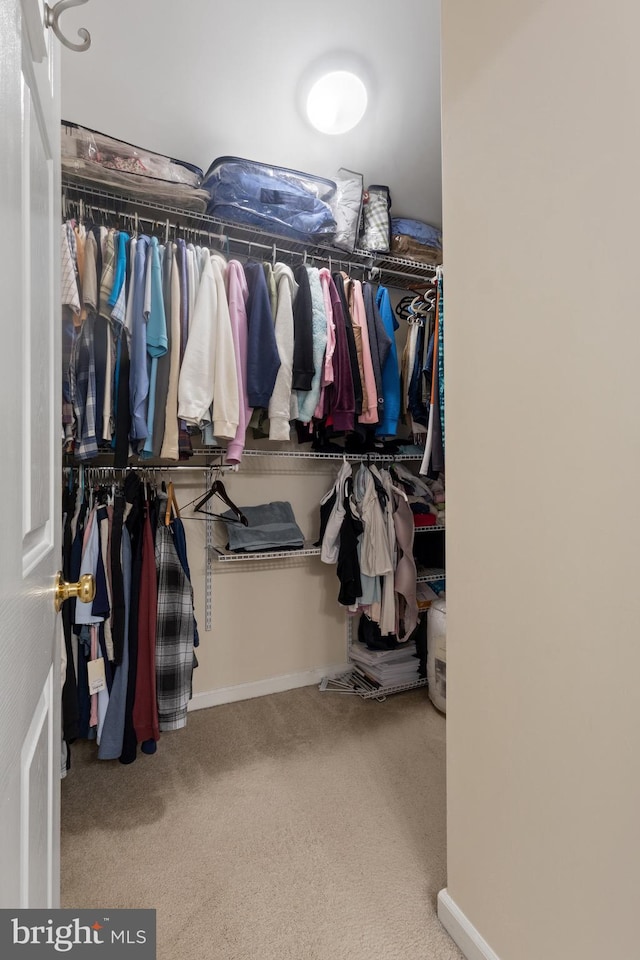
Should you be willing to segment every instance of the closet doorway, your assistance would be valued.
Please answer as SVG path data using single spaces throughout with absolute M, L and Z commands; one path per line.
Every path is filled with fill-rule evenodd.
M 170 2 L 148 4 L 149 16 L 130 26 L 123 1 L 105 8 L 96 2 L 68 15 L 69 31 L 86 24 L 94 40 L 89 54 L 62 53 L 62 114 L 65 119 L 203 166 L 220 154 L 247 157 L 330 176 L 341 166 L 364 172 L 365 182 L 390 184 L 394 212 L 440 224 L 439 4 L 406 3 L 398 20 L 388 23 L 388 9 L 375 3 L 328 4 L 320 24 L 281 0 L 265 9 L 258 3 L 236 4 L 222 14 L 203 1 L 190 4 L 189 19 Z M 232 620 L 203 638 L 212 650 L 210 663 L 203 648 L 195 695 L 209 705 L 239 698 L 244 684 L 259 684 L 272 677 L 300 676 L 309 671 L 309 660 L 298 659 L 303 612 L 287 613 L 266 644 L 253 642 L 250 656 L 237 654 L 242 638 L 259 636 L 261 616 L 254 616 L 253 629 L 234 630 Z M 259 764 L 278 749 L 268 732 L 290 726 L 312 739 L 313 727 L 325 727 L 322 750 L 339 741 L 337 731 L 348 715 L 357 730 L 357 702 L 347 705 L 329 696 L 320 703 L 311 728 L 303 690 L 292 694 L 282 710 L 268 701 L 249 700 L 227 707 L 224 740 L 241 739 L 238 755 Z M 369 111 L 354 130 L 334 137 L 314 131 L 300 115 L 300 96 L 296 87 L 325 56 L 329 65 L 348 35 L 355 68 L 369 66 Z M 133 771 L 98 764 L 93 782 L 74 802 L 101 795 L 96 812 L 104 837 L 116 839 L 121 826 L 108 799 L 116 778 L 126 778 Z M 371 723 L 392 752 L 401 747 L 392 740 L 394 727 L 411 737 L 407 719 L 427 697 L 422 690 L 407 697 L 380 706 Z M 334 666 L 344 642 L 344 619 L 335 608 L 311 610 L 323 660 L 314 650 L 315 664 Z M 149 847 L 161 841 L 154 831 L 168 800 L 148 766 L 138 785 L 138 813 Z M 274 603 L 269 594 L 286 595 L 286 585 L 270 572 L 268 581 L 228 579 L 229 590 L 237 590 L 236 607 Z M 273 825 L 283 835 L 282 863 L 264 861 L 262 873 L 287 874 L 287 824 L 303 825 L 305 801 Z M 146 79 L 132 99 L 129 83 L 120 90 L 122 60 L 135 62 L 145 48 L 154 50 L 145 67 Z M 176 736 L 165 786 L 175 777 L 198 790 L 202 764 L 180 764 L 180 741 Z M 254 786 L 237 784 L 232 775 L 233 754 L 219 755 L 220 776 L 229 773 L 224 802 L 230 808 L 238 801 L 232 786 L 250 793 Z M 186 733 L 197 738 L 203 755 L 214 763 L 219 750 L 211 747 L 206 726 L 193 712 Z M 180 861 L 180 844 L 176 838 L 167 852 L 190 898 L 198 893 L 189 887 L 189 865 Z M 263 491 L 281 482 L 268 472 L 240 481 Z M 325 853 L 313 838 L 309 853 L 311 867 L 337 855 L 330 845 Z M 367 781 L 377 762 L 373 747 L 356 761 Z M 443 795 L 436 795 L 431 813 L 436 830 L 444 830 Z M 353 883 L 360 887 L 358 849 L 337 856 L 353 865 Z M 430 734 L 441 757 L 444 725 L 436 715 Z M 215 57 L 200 37 L 228 37 L 228 42 L 218 44 Z M 300 739 L 284 737 L 282 751 L 304 749 Z M 313 508 L 301 492 L 291 492 L 303 514 Z M 421 764 L 420 747 L 410 746 L 408 763 Z M 290 579 L 297 586 L 310 574 L 296 568 Z M 197 816 L 202 829 L 212 813 L 203 805 Z M 141 872 L 126 866 L 126 855 L 117 870 L 141 878 Z M 340 791 L 336 776 L 336 804 L 355 803 Z M 295 474 L 286 478 L 288 492 L 302 486 Z M 202 586 L 195 585 L 197 604 L 205 617 Z M 408 59 L 417 66 L 408 74 L 396 66 Z M 148 903 L 153 894 L 143 883 L 138 895 Z M 177 495 L 186 500 L 192 486 L 185 482 Z M 340 44 L 335 43 L 335 23 L 342 23 Z M 71 797 L 74 787 L 70 778 L 63 788 Z M 72 873 L 80 868 L 76 859 L 67 861 Z M 295 924 L 295 917 L 284 915 L 279 922 Z M 424 897 L 435 900 L 435 885 Z M 318 894 L 331 901 L 330 889 Z M 326 827 L 329 834 L 334 817 L 328 817 Z M 268 919 L 267 904 L 258 915 Z M 322 780 L 321 762 L 314 776 Z M 233 858 L 237 843 L 226 852 Z M 434 917 L 433 937 L 439 936 Z

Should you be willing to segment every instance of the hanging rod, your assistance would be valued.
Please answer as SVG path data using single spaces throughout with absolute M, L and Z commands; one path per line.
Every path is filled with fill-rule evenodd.
M 71 174 L 63 174 L 63 205 L 75 204 L 80 209 L 82 203 L 92 209 L 104 210 L 108 216 L 133 220 L 136 216 L 163 229 L 187 234 L 210 235 L 225 243 L 234 244 L 251 249 L 267 251 L 271 254 L 300 255 L 305 262 L 309 258 L 318 263 L 331 263 L 342 269 L 369 271 L 369 279 L 384 283 L 384 277 L 397 279 L 404 286 L 432 278 L 436 270 L 436 266 L 396 256 L 388 252 L 371 252 L 356 248 L 351 255 L 323 243 L 308 244 L 292 239 L 279 237 L 257 227 L 230 223 L 203 213 L 174 206 L 163 202 L 123 196 L 86 181 L 79 181 Z M 158 214 L 164 215 L 165 219 L 159 219 Z
M 323 263 L 328 261 L 341 268 L 348 268 L 349 273 L 355 269 L 364 271 L 377 269 L 369 265 L 322 255 L 304 250 L 295 250 L 279 247 L 273 243 L 269 244 L 259 241 L 230 236 L 223 233 L 214 233 L 203 227 L 189 226 L 166 220 L 157 220 L 138 214 L 114 210 L 87 202 L 81 206 L 82 201 L 66 198 L 63 194 L 63 207 L 79 205 L 79 220 L 91 219 L 94 213 L 102 214 L 106 218 L 131 221 L 133 230 L 133 220 L 140 224 L 146 223 L 163 231 L 165 235 L 165 243 L 169 238 L 169 234 L 197 234 L 208 238 L 210 242 L 214 240 L 219 241 L 221 245 L 238 244 L 248 248 L 248 255 L 251 256 L 252 249 L 268 251 L 274 260 L 277 255 L 302 257 L 305 261 L 310 260 Z M 220 251 L 230 253 L 230 249 Z
M 204 235 L 208 237 L 210 241 L 215 240 L 225 243 L 229 238 L 224 234 L 214 233 L 206 228 L 186 226 L 166 220 L 159 220 L 136 214 L 113 210 L 90 203 L 83 204 L 84 209 L 80 208 L 81 201 L 70 200 L 63 198 L 63 204 L 79 206 L 79 220 L 92 219 L 94 213 L 102 214 L 106 218 L 127 221 L 131 221 L 131 228 L 137 232 L 137 225 L 145 223 L 165 231 L 165 235 L 169 232 L 176 233 L 180 232 Z M 245 241 L 233 241 L 237 242 L 247 242 Z

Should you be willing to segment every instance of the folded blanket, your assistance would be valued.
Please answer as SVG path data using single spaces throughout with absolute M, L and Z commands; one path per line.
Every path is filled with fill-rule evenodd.
M 440 229 L 422 221 L 410 218 L 392 218 L 391 223 L 392 234 L 401 234 L 412 238 L 419 243 L 423 245 L 441 250 L 442 246 L 442 233 Z

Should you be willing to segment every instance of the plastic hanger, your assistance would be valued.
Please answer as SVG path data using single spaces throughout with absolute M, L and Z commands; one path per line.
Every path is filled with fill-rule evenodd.
M 198 513 L 209 519 L 214 519 L 221 520 L 225 522 L 235 522 L 240 523 L 245 526 L 249 526 L 248 520 L 241 510 L 230 498 L 222 481 L 216 478 L 213 482 L 208 492 L 198 502 L 192 501 L 184 506 L 190 506 L 192 502 L 194 513 Z M 235 517 L 226 517 L 208 510 L 203 509 L 204 505 L 215 496 L 216 496 L 224 502 L 235 515 Z M 196 516 L 192 519 L 199 519 Z

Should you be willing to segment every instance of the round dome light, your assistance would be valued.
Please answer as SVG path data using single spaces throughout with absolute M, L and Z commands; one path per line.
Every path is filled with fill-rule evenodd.
M 316 81 L 309 92 L 306 105 L 307 115 L 312 125 L 322 133 L 333 135 L 345 133 L 355 127 L 363 117 L 367 106 L 367 90 L 361 79 L 353 73 L 345 70 L 338 70 L 326 74 Z

